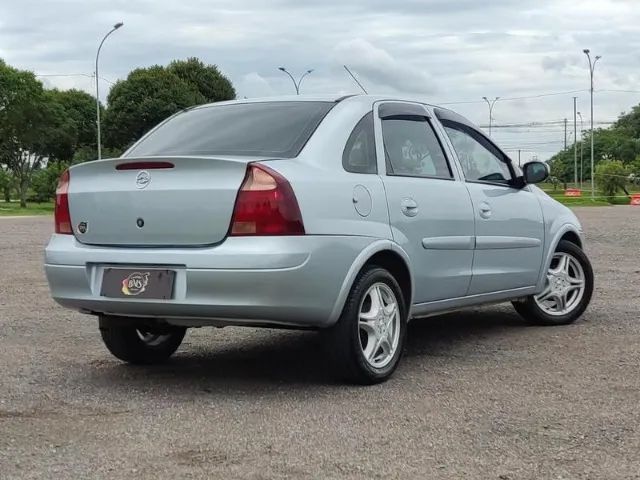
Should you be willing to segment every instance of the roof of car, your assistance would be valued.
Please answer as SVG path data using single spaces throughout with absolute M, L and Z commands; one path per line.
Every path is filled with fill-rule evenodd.
M 231 104 L 254 103 L 279 102 L 296 101 L 335 102 L 344 101 L 370 103 L 383 100 L 402 101 L 409 101 L 432 105 L 422 97 L 393 94 L 384 95 L 378 94 L 343 94 L 303 95 L 297 95 L 275 96 L 255 98 L 247 98 L 207 104 L 199 106 L 195 108 L 203 108 L 211 106 L 215 106 Z

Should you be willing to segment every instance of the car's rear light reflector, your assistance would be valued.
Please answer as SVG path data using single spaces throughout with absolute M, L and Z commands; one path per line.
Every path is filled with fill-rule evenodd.
M 161 169 L 170 169 L 174 168 L 174 164 L 170 162 L 162 161 L 142 161 L 144 162 L 139 162 L 121 163 L 116 166 L 116 170 L 138 170 Z
M 55 229 L 55 233 L 62 234 L 73 234 L 71 223 L 68 198 L 68 193 L 70 178 L 70 174 L 69 170 L 65 170 L 60 177 L 56 189 L 56 196 L 54 212 Z
M 235 236 L 305 235 L 303 222 L 297 200 L 289 182 L 281 175 L 265 165 L 249 164 L 244 181 L 238 193 L 231 222 L 230 235 Z

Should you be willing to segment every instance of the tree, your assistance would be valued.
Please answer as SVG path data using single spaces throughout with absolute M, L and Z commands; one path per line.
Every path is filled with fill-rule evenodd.
M 1 61 L 0 66 L 0 165 L 4 165 L 6 169 L 10 170 L 19 194 L 21 206 L 26 207 L 27 192 L 34 172 L 40 168 L 46 158 L 55 158 L 69 153 L 65 146 L 70 142 L 71 127 L 69 118 L 65 116 L 65 109 L 53 99 L 31 72 L 18 70 Z
M 10 172 L 5 168 L 0 165 L 0 191 L 2 194 L 5 202 L 11 202 L 11 192 L 13 187 L 14 181 L 12 176 Z
M 193 57 L 184 61 L 174 61 L 168 67 L 156 66 L 137 69 L 131 72 L 125 80 L 118 81 L 110 91 L 103 125 L 106 146 L 122 150 L 128 147 L 160 122 L 176 112 L 191 106 L 211 102 L 231 99 L 235 97 L 235 92 L 230 82 L 213 66 L 208 66 Z
M 31 187 L 35 195 L 36 202 L 45 202 L 54 198 L 58 180 L 61 174 L 68 168 L 69 164 L 65 162 L 50 162 L 46 167 L 36 171 L 32 178 Z
M 185 60 L 176 60 L 171 62 L 167 68 L 168 71 L 175 74 L 184 81 L 195 87 L 198 92 L 203 96 L 206 102 L 214 102 L 226 100 L 233 100 L 236 96 L 236 92 L 230 81 L 223 75 L 219 71 L 216 65 L 206 65 L 194 56 Z
M 47 91 L 51 99 L 63 108 L 65 116 L 69 118 L 72 137 L 72 154 L 64 159 L 69 160 L 75 151 L 82 146 L 91 147 L 97 149 L 96 102 L 93 96 L 85 92 L 75 89 L 62 91 L 55 89 Z
M 622 162 L 625 167 L 629 168 L 638 175 L 637 167 L 633 167 L 640 154 L 640 105 L 634 107 L 630 113 L 621 115 L 611 128 L 603 129 L 595 129 L 594 134 L 594 161 L 596 166 L 607 158 L 614 158 Z M 573 148 L 569 148 L 554 155 L 549 161 L 554 173 L 561 172 L 563 181 L 572 181 L 574 173 L 574 157 Z M 584 166 L 583 177 L 588 180 L 591 175 L 590 159 L 591 153 L 590 132 L 585 132 L 583 139 L 576 145 L 579 151 L 582 143 L 584 154 Z
M 599 163 L 596 169 L 595 178 L 599 188 L 606 197 L 612 199 L 619 190 L 622 190 L 626 192 L 625 187 L 629 173 L 622 162 L 615 160 L 604 160 Z

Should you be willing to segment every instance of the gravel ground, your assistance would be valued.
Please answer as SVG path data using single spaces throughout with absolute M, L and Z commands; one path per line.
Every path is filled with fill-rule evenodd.
M 0 219 L 0 479 L 25 478 L 123 478 L 470 478 L 474 479 L 577 478 L 601 479 L 640 478 L 640 329 L 637 317 L 640 305 L 640 207 L 605 207 L 576 209 L 583 222 L 596 275 L 595 299 L 581 321 L 572 326 L 551 328 L 525 326 L 509 305 L 486 307 L 411 323 L 406 355 L 396 375 L 386 384 L 366 388 L 338 385 L 328 376 L 315 333 L 232 328 L 192 330 L 171 363 L 158 367 L 129 367 L 112 358 L 100 342 L 95 319 L 59 308 L 50 300 L 41 264 L 43 247 L 52 229 L 51 218 Z

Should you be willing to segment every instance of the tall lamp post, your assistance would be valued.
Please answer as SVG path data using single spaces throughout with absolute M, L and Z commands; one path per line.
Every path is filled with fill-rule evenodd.
M 294 85 L 296 92 L 297 95 L 301 94 L 300 93 L 300 88 L 302 81 L 307 75 L 311 74 L 314 70 L 312 69 L 307 70 L 299 79 L 296 83 L 296 81 L 289 71 L 287 71 L 285 67 L 278 67 L 278 69 L 288 75 L 291 79 Z
M 102 47 L 105 41 L 112 33 L 118 29 L 123 26 L 123 22 L 117 22 L 113 27 L 103 38 L 99 45 L 96 56 L 95 67 L 96 95 L 97 123 L 97 141 L 98 159 L 101 159 L 101 125 L 100 112 L 99 89 L 99 75 L 98 71 L 99 67 L 99 55 Z
M 597 61 L 602 57 L 597 55 L 592 62 L 589 49 L 584 49 L 583 52 L 587 57 L 589 62 L 590 82 L 590 94 L 591 126 L 590 130 L 591 142 L 591 195 L 592 199 L 595 195 L 594 172 L 594 120 L 593 107 L 594 85 L 594 72 Z
M 491 138 L 492 126 L 492 113 L 495 103 L 501 98 L 499 97 L 494 97 L 496 98 L 490 101 L 485 95 L 483 98 L 488 105 L 489 107 L 489 135 Z
M 581 138 L 580 143 L 580 187 L 582 190 L 583 176 L 583 140 L 582 136 L 583 132 L 583 118 L 581 114 L 581 112 L 577 112 L 577 114 L 580 119 L 580 132 L 581 136 L 579 137 Z

